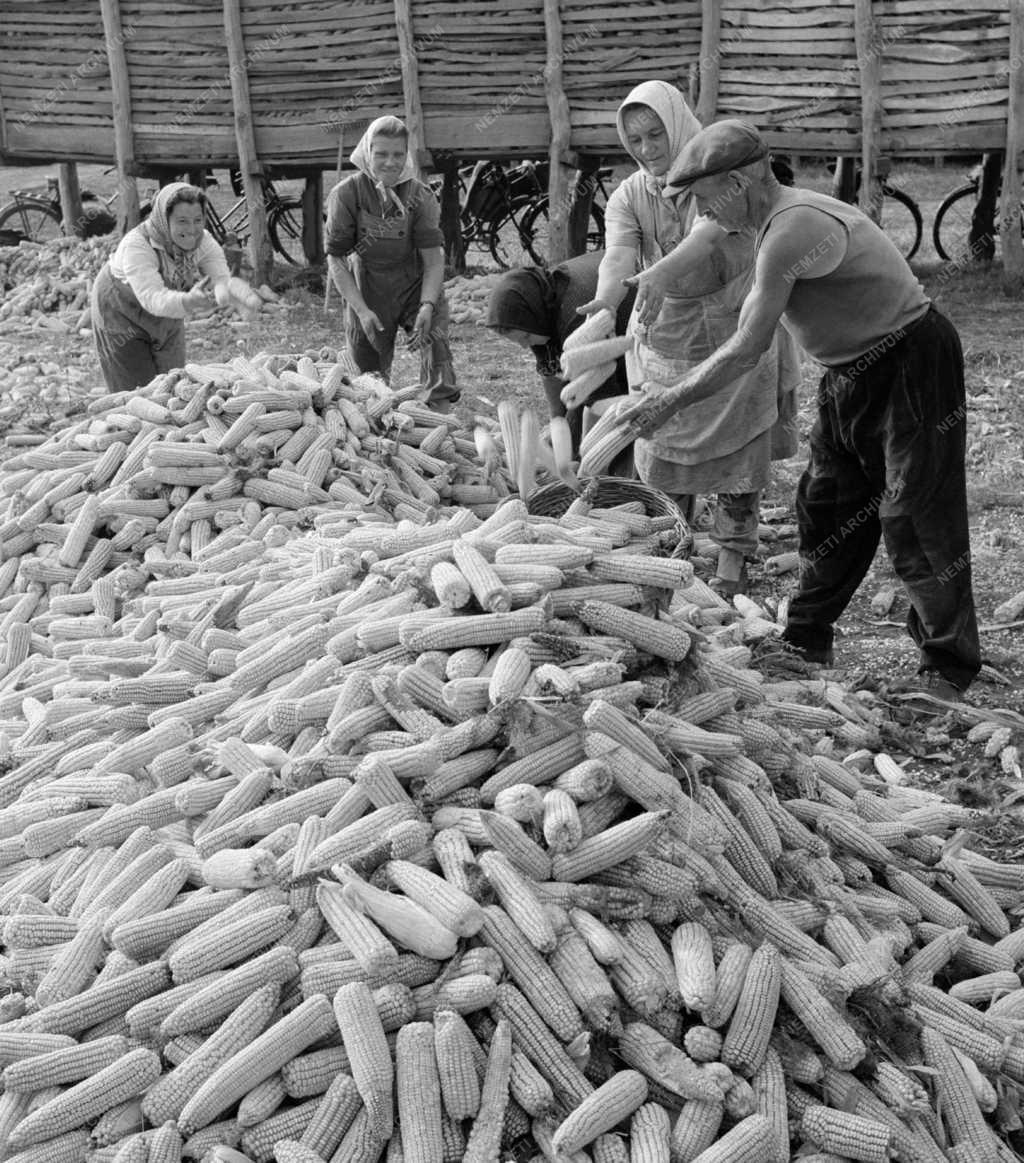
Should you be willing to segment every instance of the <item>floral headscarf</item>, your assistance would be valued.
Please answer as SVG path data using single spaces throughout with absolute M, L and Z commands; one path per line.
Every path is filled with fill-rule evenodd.
M 648 107 L 658 116 L 665 128 L 668 139 L 671 160 L 673 164 L 689 140 L 702 129 L 701 123 L 687 105 L 682 93 L 675 86 L 659 80 L 645 81 L 634 88 L 620 105 L 616 115 L 617 130 L 623 146 L 644 172 L 648 190 L 654 194 L 667 197 L 664 189 L 667 175 L 658 178 L 648 172 L 643 160 L 629 151 L 624 123 L 623 110 L 629 106 L 642 105 Z
M 178 246 L 170 236 L 169 215 L 175 197 L 185 190 L 203 192 L 187 183 L 178 182 L 162 187 L 154 199 L 152 209 L 142 228 L 157 254 L 160 274 L 168 289 L 179 291 L 189 291 L 199 281 L 200 273 L 196 258 L 196 250 L 188 251 Z
M 389 203 L 393 204 L 404 217 L 406 209 L 394 187 L 415 177 L 415 166 L 411 155 L 408 151 L 400 174 L 393 186 L 387 186 L 376 178 L 372 171 L 371 158 L 372 144 L 375 136 L 383 130 L 387 130 L 389 136 L 395 136 L 398 126 L 407 133 L 406 128 L 400 120 L 389 115 L 376 118 L 368 127 L 350 154 L 349 162 L 369 178 L 380 196 L 382 209 L 386 208 Z

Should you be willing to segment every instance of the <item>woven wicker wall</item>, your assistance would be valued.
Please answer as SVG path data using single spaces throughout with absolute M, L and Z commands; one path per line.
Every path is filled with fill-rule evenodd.
M 243 26 L 257 147 L 262 161 L 279 166 L 335 165 L 341 122 L 347 150 L 379 111 L 403 112 L 403 90 L 393 0 L 243 0 Z M 546 54 L 542 0 L 411 0 L 427 148 L 476 155 L 540 156 L 551 137 L 543 78 Z M 765 130 L 775 147 L 806 153 L 856 152 L 860 147 L 860 76 L 855 45 L 852 0 L 722 0 L 718 116 L 745 116 Z M 889 154 L 970 151 L 1003 148 L 1007 113 L 1008 21 L 1005 0 L 876 0 L 874 10 L 881 40 L 882 106 L 880 148 Z M 110 86 L 98 0 L 3 0 L 0 27 L 0 147 L 8 157 L 114 161 Z M 130 79 L 136 161 L 157 164 L 226 164 L 237 156 L 220 0 L 122 0 L 121 13 Z M 701 52 L 701 0 L 562 0 L 565 93 L 571 106 L 574 148 L 615 154 L 614 108 L 631 86 L 648 77 L 667 78 L 695 97 Z

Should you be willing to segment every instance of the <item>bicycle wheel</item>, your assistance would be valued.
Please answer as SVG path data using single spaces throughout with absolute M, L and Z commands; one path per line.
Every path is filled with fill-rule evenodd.
M 62 236 L 62 225 L 59 211 L 48 201 L 32 198 L 22 197 L 0 211 L 0 231 L 7 231 L 23 240 L 38 242 L 46 242 Z
M 546 265 L 549 248 L 549 213 L 548 198 L 544 196 L 534 201 L 524 218 L 521 229 L 523 244 L 529 255 L 538 265 Z M 587 252 L 604 248 L 604 214 L 600 207 L 591 204 L 585 246 Z
M 268 228 L 273 249 L 287 262 L 293 265 L 304 266 L 308 264 L 303 247 L 303 216 L 301 199 L 294 197 L 280 197 L 269 218 Z
M 936 213 L 933 229 L 933 241 L 938 256 L 944 260 L 958 262 L 969 258 L 970 238 L 978 192 L 978 182 L 970 181 L 955 189 L 944 199 Z M 999 260 L 1001 249 L 997 220 L 994 236 L 986 241 L 988 245 L 976 244 L 976 258 Z
M 527 254 L 525 219 L 529 212 L 530 202 L 513 208 L 503 217 L 492 219 L 485 229 L 484 237 L 491 255 L 499 268 L 505 270 L 524 265 Z
M 920 211 L 915 201 L 901 189 L 883 182 L 882 186 L 883 198 L 880 225 L 908 261 L 917 253 L 922 239 L 923 223 Z

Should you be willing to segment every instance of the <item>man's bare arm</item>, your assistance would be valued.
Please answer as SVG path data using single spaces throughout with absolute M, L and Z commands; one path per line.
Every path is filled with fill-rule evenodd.
M 792 262 L 787 245 L 766 241 L 758 255 L 754 284 L 742 306 L 736 333 L 677 384 L 664 391 L 653 393 L 622 410 L 619 418 L 633 427 L 639 436 L 648 436 L 676 412 L 687 405 L 705 399 L 753 367 L 771 343 L 775 329 L 788 303 L 793 281 L 784 277 Z

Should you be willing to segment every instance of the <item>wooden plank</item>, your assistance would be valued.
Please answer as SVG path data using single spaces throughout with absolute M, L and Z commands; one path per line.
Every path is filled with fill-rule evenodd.
M 1024 291 L 1024 245 L 1021 234 L 1021 205 L 1022 189 L 1019 160 L 1024 149 L 1024 67 L 1020 66 L 1024 59 L 1024 0 L 1008 0 L 1010 21 L 1010 61 L 1018 64 L 1011 74 L 1006 127 L 1006 140 L 1000 213 L 1000 231 L 1003 259 L 1003 286 L 1006 293 L 1019 297 Z
M 405 113 L 405 121 L 409 136 L 408 141 L 417 179 L 422 178 L 422 166 L 430 161 L 424 134 L 423 115 L 418 75 L 417 51 L 412 24 L 411 0 L 394 0 L 395 24 L 398 42 Z
M 883 196 L 878 168 L 878 139 L 882 118 L 880 58 L 885 48 L 875 23 L 871 0 L 854 0 L 854 17 L 861 100 L 861 180 L 858 199 L 860 207 L 876 223 L 880 222 Z
M 249 218 L 250 234 L 250 252 L 256 284 L 269 283 L 273 262 L 273 256 L 262 184 L 263 172 L 256 145 L 249 93 L 246 57 L 241 22 L 240 0 L 223 0 L 224 29 L 230 66 L 231 88 L 234 107 L 234 123 L 239 168 L 241 172 Z
M 695 114 L 704 127 L 711 124 L 715 119 L 718 106 L 719 94 L 721 51 L 721 17 L 719 0 L 702 0 L 701 49 L 698 70 L 698 99 Z
M 549 263 L 563 262 L 571 256 L 569 231 L 570 185 L 571 170 L 567 163 L 571 136 L 571 120 L 569 104 L 562 83 L 562 65 L 565 48 L 558 0 L 543 0 L 547 54 L 547 63 L 544 73 L 544 87 L 550 122 L 549 173 Z
M 122 233 L 138 224 L 140 220 L 140 208 L 138 191 L 134 176 L 136 172 L 132 128 L 131 85 L 125 53 L 125 37 L 120 15 L 119 0 L 100 0 L 108 64 L 111 80 L 115 153 L 118 175 L 118 225 Z
M 83 236 L 85 220 L 76 162 L 60 162 L 58 169 L 58 185 L 62 214 L 62 229 L 66 236 Z

